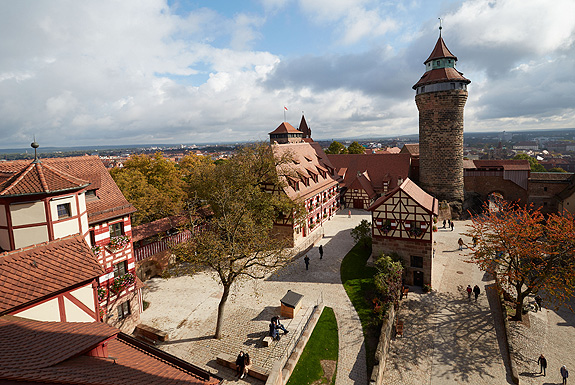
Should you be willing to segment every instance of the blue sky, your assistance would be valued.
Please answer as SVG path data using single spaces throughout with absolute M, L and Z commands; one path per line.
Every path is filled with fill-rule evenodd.
M 412 87 L 424 72 L 424 64 L 438 37 L 438 17 L 443 18 L 443 36 L 450 50 L 458 57 L 457 69 L 472 81 L 465 111 L 465 131 L 491 131 L 575 127 L 575 79 L 572 74 L 575 63 L 575 1 L 557 0 L 551 4 L 543 0 L 378 1 L 366 0 L 259 0 L 237 1 L 138 0 L 83 2 L 63 0 L 39 1 L 0 1 L 0 148 L 27 147 L 34 134 L 41 146 L 103 145 L 109 144 L 230 142 L 263 139 L 283 121 L 283 106 L 288 106 L 287 121 L 297 127 L 303 110 L 315 139 L 386 136 L 417 133 L 418 119 Z

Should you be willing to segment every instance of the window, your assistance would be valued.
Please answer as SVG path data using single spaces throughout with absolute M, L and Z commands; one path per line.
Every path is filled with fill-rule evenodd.
M 411 267 L 416 268 L 423 268 L 423 257 L 419 256 L 411 256 Z
M 123 223 L 121 222 L 117 222 L 119 223 L 110 224 L 109 227 L 109 231 L 110 237 L 114 237 L 119 236 L 124 234 Z
M 92 228 L 89 233 L 90 237 L 90 242 L 93 248 L 95 245 L 96 247 L 95 232 Z
M 547 187 L 543 187 L 545 188 L 542 190 L 547 191 Z
M 128 272 L 127 263 L 126 261 L 122 261 L 114 266 L 114 278 L 119 277 L 124 275 Z
M 440 65 L 440 61 L 438 61 L 440 60 L 436 61 L 436 65 L 439 66 Z
M 58 204 L 57 207 L 58 219 L 60 219 L 67 218 L 71 216 L 71 207 L 70 203 L 65 203 L 63 204 Z
M 131 313 L 130 309 L 130 305 L 129 301 L 126 301 L 118 306 L 118 319 L 123 319 L 130 315 Z
M 96 194 L 96 190 L 94 189 L 92 190 L 90 190 L 86 191 L 85 196 L 86 201 L 94 201 L 99 199 Z

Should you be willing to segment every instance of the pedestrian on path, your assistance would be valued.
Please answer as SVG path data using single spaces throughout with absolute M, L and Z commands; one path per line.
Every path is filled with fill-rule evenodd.
M 470 285 L 468 285 L 466 290 L 468 294 L 468 300 L 472 299 L 471 298 L 472 289 Z
M 319 251 L 320 259 L 324 258 L 323 257 L 323 247 L 321 244 L 319 247 Z
M 567 379 L 569 374 L 567 369 L 565 365 L 563 365 L 560 370 L 560 373 L 562 377 L 563 382 L 561 383 L 564 385 L 568 384 L 567 383 Z
M 539 374 L 543 373 L 543 376 L 546 376 L 546 373 L 547 361 L 543 354 L 541 354 L 537 361 L 537 362 L 540 366 L 540 370 Z
M 536 307 L 537 310 L 537 307 L 540 312 L 542 309 L 542 298 L 537 294 L 535 297 Z
M 452 232 L 454 229 L 454 224 L 452 220 L 450 224 L 451 230 Z
M 348 218 L 351 218 L 351 210 L 348 210 Z
M 446 221 L 444 218 L 443 223 L 443 229 L 447 228 L 446 227 Z
M 461 237 L 460 239 L 459 237 L 458 243 L 460 252 L 461 250 L 462 252 L 463 248 L 464 242 Z
M 480 289 L 478 285 L 475 285 L 473 289 L 474 294 L 475 298 L 475 302 L 477 302 L 478 297 L 480 293 Z
M 306 270 L 310 269 L 309 268 L 309 262 L 310 260 L 308 256 L 307 255 L 304 257 L 305 267 L 306 265 Z

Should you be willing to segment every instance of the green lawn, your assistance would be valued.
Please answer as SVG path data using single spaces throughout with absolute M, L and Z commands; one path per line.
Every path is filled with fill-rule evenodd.
M 338 353 L 338 331 L 337 324 L 333 308 L 325 307 L 303 352 L 288 382 L 288 385 L 296 385 L 311 384 L 319 379 L 321 384 L 329 384 L 335 382 L 335 374 L 331 383 L 325 376 L 320 361 L 325 360 L 333 360 L 337 365 Z
M 367 267 L 366 263 L 371 253 L 371 246 L 365 247 L 357 243 L 344 258 L 341 265 L 341 280 L 348 295 L 360 318 L 363 330 L 366 347 L 366 357 L 368 374 L 370 374 L 374 364 L 375 349 L 376 349 L 379 337 L 381 324 L 373 310 L 374 307 L 372 301 L 375 295 L 375 286 L 373 278 L 377 270 L 373 267 Z

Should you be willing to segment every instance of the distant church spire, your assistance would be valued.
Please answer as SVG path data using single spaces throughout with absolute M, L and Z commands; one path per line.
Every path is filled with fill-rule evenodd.
M 299 132 L 300 130 L 303 134 L 303 138 L 311 138 L 311 130 L 308 126 L 304 115 L 302 110 L 302 118 L 299 127 Z

